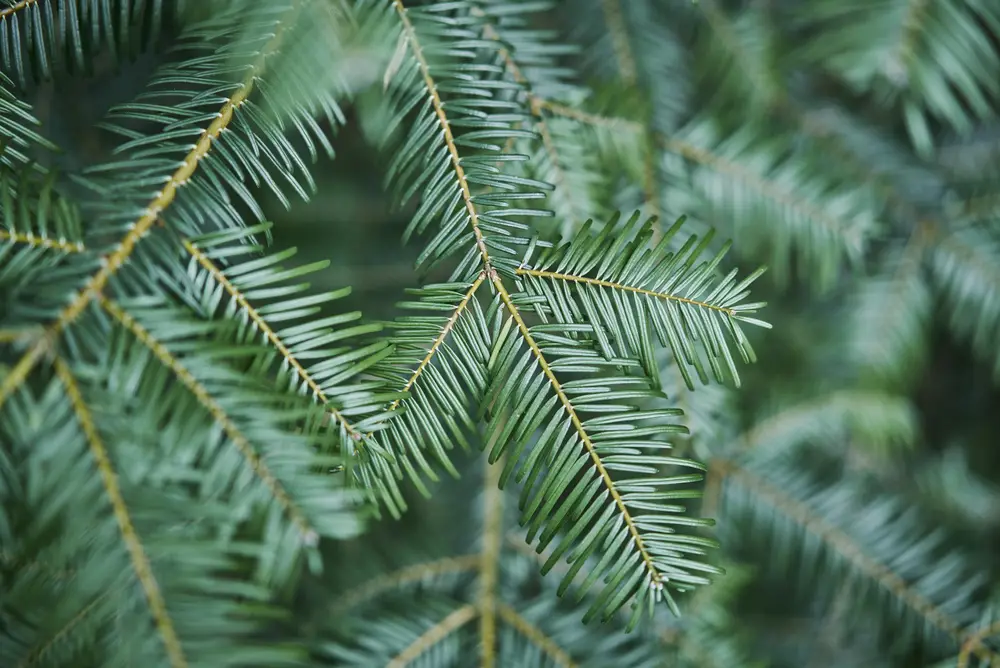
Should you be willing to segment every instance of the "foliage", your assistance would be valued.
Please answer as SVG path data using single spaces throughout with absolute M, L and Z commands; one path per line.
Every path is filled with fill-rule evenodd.
M 791 1 L 691 0 L 217 0 L 0 0 L 0 663 L 6 666 L 223 665 L 437 666 L 982 666 L 1000 663 L 996 542 L 1000 531 L 996 407 L 1000 397 L 1000 230 L 997 220 L 1000 11 L 987 0 Z M 356 247 L 373 248 L 382 273 L 405 277 L 378 292 L 375 272 L 359 273 Z

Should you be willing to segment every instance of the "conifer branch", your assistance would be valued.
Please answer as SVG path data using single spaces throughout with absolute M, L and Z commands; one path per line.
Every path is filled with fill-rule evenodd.
M 627 85 L 636 85 L 636 64 L 629 41 L 621 6 L 619 0 L 602 0 L 602 9 L 612 43 L 620 76 Z
M 700 7 L 701 11 L 712 30 L 732 56 L 732 62 L 740 69 L 759 91 L 766 91 L 771 94 L 780 93 L 771 82 L 767 81 L 761 70 L 750 65 L 757 60 L 748 50 L 734 29 L 732 22 L 729 18 L 716 4 L 713 0 L 704 0 L 697 3 Z M 780 105 L 781 97 L 773 102 Z
M 396 588 L 402 585 L 425 580 L 442 575 L 470 572 L 475 571 L 481 562 L 481 557 L 478 553 L 454 557 L 448 557 L 405 567 L 377 577 L 345 592 L 338 599 L 332 610 L 334 614 L 340 614 L 382 593 Z
M 982 641 L 993 635 L 1000 634 L 1000 620 L 990 625 L 971 635 L 963 644 L 960 651 L 957 662 L 957 668 L 967 668 L 970 656 L 974 651 L 983 649 Z M 987 658 L 979 654 L 980 658 Z
M 20 329 L 0 330 L 0 343 L 9 343 L 17 341 L 28 336 L 33 332 L 35 328 L 24 328 Z
M 908 0 L 901 27 L 900 38 L 896 50 L 889 57 L 889 64 L 896 64 L 901 65 L 905 73 L 916 54 L 916 42 L 921 32 L 922 23 L 927 14 L 928 4 L 927 0 Z
M 901 261 L 893 273 L 893 283 L 898 286 L 902 283 L 903 276 L 908 270 L 917 271 L 920 267 L 920 261 L 928 244 L 935 234 L 932 224 L 928 222 L 920 222 L 909 235 L 903 248 Z M 882 331 L 881 327 L 877 325 L 872 330 L 876 331 Z M 882 313 L 889 313 L 888 310 Z
M 263 482 L 279 505 L 299 531 L 305 544 L 314 545 L 318 539 L 318 534 L 295 503 L 252 445 L 202 383 L 198 381 L 162 343 L 116 303 L 101 297 L 101 306 L 153 353 L 156 358 L 187 388 L 220 426 L 257 476 Z
M 521 267 L 516 270 L 517 275 L 525 275 L 564 281 L 582 283 L 642 294 L 651 297 L 673 301 L 720 312 L 730 316 L 735 316 L 737 312 L 731 308 L 722 307 L 705 302 L 682 297 L 668 293 L 663 293 L 605 280 L 549 271 L 532 269 Z
M 131 255 L 137 245 L 158 221 L 163 212 L 173 203 L 178 191 L 195 173 L 201 161 L 209 155 L 213 144 L 232 121 L 235 113 L 244 103 L 254 88 L 254 83 L 263 69 L 266 58 L 277 49 L 283 37 L 283 31 L 279 29 L 263 49 L 258 59 L 236 91 L 223 103 L 212 122 L 203 130 L 197 142 L 145 208 L 143 214 L 129 226 L 129 230 L 113 250 L 102 258 L 100 268 L 86 283 L 84 287 L 60 313 L 55 321 L 48 326 L 44 335 L 23 355 L 0 385 L 0 407 L 13 391 L 25 381 L 32 370 L 63 330 L 76 320 L 92 302 L 98 298 L 111 279 Z
M 186 668 L 188 664 L 172 621 L 167 611 L 160 587 L 153 573 L 149 559 L 135 529 L 128 509 L 124 501 L 112 463 L 91 415 L 68 365 L 58 355 L 53 361 L 55 371 L 63 385 L 78 422 L 85 435 L 122 537 L 132 562 L 133 569 L 145 594 L 151 615 L 163 643 L 171 668 Z
M 478 289 L 485 279 L 486 275 L 485 271 L 481 271 L 479 275 L 467 291 L 462 299 L 450 316 L 438 335 L 432 343 L 426 354 L 403 387 L 402 392 L 408 392 L 430 363 L 466 308 Z M 399 406 L 402 399 L 396 399 L 390 405 L 389 410 L 396 410 Z
M 352 439 L 359 441 L 365 437 L 347 419 L 338 409 L 331 405 L 326 394 L 318 384 L 259 313 L 249 302 L 244 294 L 234 286 L 212 260 L 193 243 L 185 238 L 182 242 L 184 247 L 201 266 L 213 277 L 244 311 L 258 329 L 263 333 L 267 340 L 278 352 L 285 362 L 310 389 L 314 397 L 321 401 L 328 412 L 341 424 Z
M 387 664 L 385 668 L 404 668 L 434 645 L 475 618 L 477 614 L 476 608 L 471 605 L 466 605 L 457 609 L 422 634 Z
M 565 668 L 577 668 L 578 665 L 567 652 L 535 625 L 531 623 L 510 606 L 500 603 L 497 607 L 497 611 L 504 622 L 508 623 L 540 649 L 558 666 Z
M 499 489 L 500 473 L 503 467 L 503 459 L 492 465 L 488 458 L 484 458 L 484 522 L 483 545 L 480 557 L 480 590 L 477 604 L 479 609 L 481 645 L 481 668 L 494 668 L 496 661 L 496 631 L 497 581 L 503 534 L 503 492 Z
M 842 229 L 841 221 L 831 217 L 815 206 L 798 198 L 792 193 L 785 190 L 766 178 L 738 164 L 683 140 L 672 137 L 662 137 L 661 142 L 666 149 L 687 159 L 739 180 L 782 205 L 818 222 L 836 233 Z
M 1000 267 L 983 255 L 981 248 L 969 243 L 957 234 L 950 234 L 939 225 L 931 227 L 924 226 L 921 231 L 928 236 L 927 243 L 935 243 L 940 247 L 950 250 L 962 258 L 963 262 L 974 267 L 974 271 L 984 276 L 988 276 L 990 280 L 984 281 L 986 285 L 1000 286 Z
M 542 113 L 541 98 L 534 94 L 529 87 L 530 83 L 508 49 L 501 46 L 499 53 L 509 71 L 517 83 L 524 85 L 529 107 L 535 119 L 534 126 L 538 133 L 553 169 L 553 179 L 557 190 L 564 192 L 569 190 L 568 182 L 551 132 Z M 484 24 L 484 36 L 499 42 L 503 42 L 501 36 L 491 24 Z M 573 218 L 586 219 L 586 212 L 575 212 Z M 576 207 L 574 198 L 568 198 L 568 204 L 575 211 Z M 483 12 L 477 8 L 473 13 L 482 17 Z M 507 148 L 505 153 L 511 149 Z
M 37 0 L 18 0 L 20 1 L 10 7 L 0 8 L 0 22 L 6 19 L 10 16 L 35 4 L 39 1 Z
M 0 241 L 9 240 L 13 242 L 26 244 L 36 248 L 43 248 L 47 249 L 60 250 L 67 253 L 81 253 L 85 251 L 84 245 L 79 242 L 73 242 L 62 239 L 56 240 L 43 237 L 38 237 L 31 233 L 26 233 L 9 232 L 4 230 L 0 230 Z
M 430 73 L 430 66 L 424 55 L 414 27 L 407 14 L 407 10 L 401 0 L 393 0 L 393 4 L 400 18 L 403 28 L 403 32 L 418 63 L 422 77 L 440 126 L 466 209 L 469 215 L 469 220 L 484 267 L 488 270 L 492 264 L 479 223 L 479 213 L 472 200 L 472 193 L 461 160 L 449 120 L 444 108 L 444 104 L 438 92 L 436 83 Z
M 717 459 L 713 462 L 720 475 L 735 479 L 771 504 L 803 529 L 829 546 L 868 577 L 931 625 L 948 635 L 960 645 L 969 639 L 970 633 L 964 629 L 943 610 L 909 584 L 888 567 L 868 555 L 852 537 L 816 513 L 805 504 L 789 496 L 731 460 Z M 978 646 L 974 651 L 979 657 L 991 660 L 1000 660 L 1000 655 Z
M 525 341 L 564 409 L 594 465 L 594 470 L 598 473 L 630 535 L 630 539 L 641 556 L 646 571 L 653 587 L 661 590 L 664 585 L 664 580 L 645 546 L 630 510 L 626 506 L 614 482 L 600 457 L 573 404 L 566 394 L 551 368 L 538 343 L 534 340 L 526 323 L 498 275 L 493 274 L 492 282 Z
M 34 650 L 24 661 L 19 664 L 19 668 L 27 668 L 38 663 L 61 639 L 65 637 L 77 626 L 85 619 L 89 616 L 97 605 L 110 595 L 110 592 L 106 591 L 97 596 L 54 634 L 41 646 Z
M 536 97 L 538 106 L 556 115 L 571 119 L 587 125 L 603 127 L 637 133 L 644 132 L 644 127 L 641 123 L 618 117 L 612 117 L 586 112 L 554 101 Z

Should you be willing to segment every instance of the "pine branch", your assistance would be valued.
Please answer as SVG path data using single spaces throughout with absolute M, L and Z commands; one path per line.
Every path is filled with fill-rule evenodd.
M 475 618 L 478 613 L 474 605 L 465 605 L 455 610 L 429 629 L 416 639 L 386 665 L 386 668 L 404 668 L 413 662 L 437 643 Z
M 658 292 L 620 283 L 582 276 L 549 271 L 525 268 L 518 268 L 517 275 L 531 276 L 556 280 L 580 283 L 640 294 L 655 298 L 673 301 L 726 314 L 732 317 L 736 317 L 738 312 L 734 309 L 720 306 L 664 292 Z
M 142 215 L 131 224 L 128 232 L 111 252 L 102 258 L 100 269 L 90 277 L 83 288 L 61 312 L 55 321 L 47 326 L 45 333 L 19 360 L 0 385 L 0 407 L 26 378 L 63 331 L 79 317 L 92 302 L 98 299 L 110 280 L 124 264 L 139 243 L 149 232 L 166 209 L 173 203 L 180 188 L 186 184 L 212 149 L 213 145 L 234 118 L 235 113 L 244 103 L 252 91 L 256 80 L 263 68 L 267 56 L 276 51 L 283 38 L 283 32 L 279 29 L 269 41 L 241 84 L 222 104 L 215 118 L 201 133 L 194 145 L 162 187 L 144 209 Z
M 149 606 L 149 611 L 159 633 L 172 668 L 186 668 L 188 663 L 167 609 L 158 583 L 154 575 L 146 552 L 133 525 L 129 511 L 124 502 L 115 472 L 107 452 L 70 369 L 60 357 L 54 357 L 54 369 L 64 386 L 80 426 L 84 431 L 123 540 L 130 556 L 135 574 L 143 589 Z
M 578 664 L 574 661 L 571 656 L 541 630 L 522 616 L 513 608 L 505 604 L 498 604 L 497 611 L 501 619 L 527 638 L 558 666 L 565 668 L 578 668 Z
M 391 116 L 384 138 L 389 139 L 400 124 L 411 125 L 407 111 L 420 107 L 410 133 L 394 152 L 388 171 L 389 180 L 399 192 L 403 204 L 420 192 L 425 194 L 404 235 L 404 240 L 433 226 L 437 229 L 416 261 L 417 267 L 426 270 L 458 252 L 464 253 L 451 275 L 451 281 L 467 281 L 486 267 L 509 273 L 513 270 L 518 247 L 532 243 L 525 233 L 530 227 L 519 219 L 552 216 L 550 211 L 526 207 L 525 200 L 543 199 L 551 184 L 512 174 L 496 165 L 526 161 L 527 156 L 510 152 L 497 140 L 534 139 L 536 134 L 520 127 L 530 117 L 517 98 L 522 90 L 518 83 L 504 77 L 496 42 L 483 38 L 483 21 L 469 12 L 471 5 L 442 3 L 406 9 L 398 0 L 392 6 L 400 20 L 403 42 L 410 45 L 413 58 L 404 58 L 388 80 L 388 102 Z M 439 63 L 436 58 L 457 58 L 470 73 Z M 477 43 L 478 49 L 465 49 L 468 43 Z
M 173 354 L 146 329 L 115 303 L 101 296 L 100 301 L 103 308 L 125 327 L 130 332 L 184 385 L 220 426 L 254 473 L 264 484 L 280 507 L 296 527 L 305 545 L 315 545 L 318 540 L 318 535 L 300 509 L 289 496 L 281 482 L 276 478 L 248 440 L 209 392 Z
M 372 373 L 394 388 L 405 388 L 406 396 L 392 401 L 386 414 L 394 417 L 387 421 L 380 439 L 361 450 L 361 465 L 357 473 L 359 484 L 396 516 L 407 506 L 396 483 L 405 473 L 421 493 L 430 495 L 419 473 L 434 481 L 438 476 L 428 462 L 429 454 L 452 475 L 457 477 L 458 473 L 445 452 L 457 445 L 467 449 L 476 429 L 473 404 L 481 394 L 487 382 L 490 332 L 476 294 L 485 279 L 482 271 L 473 283 L 436 284 L 408 292 L 417 298 L 399 305 L 408 311 L 417 311 L 419 315 L 402 317 L 387 326 L 395 332 L 389 340 L 394 347 L 393 354 L 372 369 Z

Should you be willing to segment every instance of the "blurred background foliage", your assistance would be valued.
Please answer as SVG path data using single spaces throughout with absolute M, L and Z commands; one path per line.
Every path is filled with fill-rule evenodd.
M 681 602 L 682 618 L 664 613 L 637 635 L 586 631 L 572 605 L 545 593 L 556 584 L 538 576 L 534 556 L 505 535 L 519 530 L 474 460 L 465 464 L 463 479 L 441 483 L 399 521 L 384 520 L 362 538 L 326 547 L 332 569 L 294 591 L 295 620 L 316 642 L 316 658 L 332 665 L 386 665 L 378 633 L 418 636 L 425 627 L 408 616 L 418 604 L 428 620 L 453 614 L 474 588 L 486 514 L 499 511 L 504 527 L 501 591 L 521 617 L 568 649 L 565 657 L 513 640 L 503 643 L 498 665 L 908 667 L 1000 664 L 1000 342 L 1000 2 L 989 0 L 564 0 L 530 14 L 532 31 L 508 38 L 552 145 L 533 145 L 535 176 L 558 184 L 549 202 L 563 231 L 618 209 L 660 215 L 665 226 L 684 213 L 694 226 L 716 226 L 743 266 L 770 265 L 758 288 L 772 331 L 752 333 L 760 362 L 746 369 L 740 391 L 710 385 L 690 392 L 664 355 L 664 384 L 692 432 L 676 449 L 710 464 L 703 514 L 716 518 L 726 576 Z M 287 208 L 262 192 L 277 247 L 298 246 L 302 261 L 331 260 L 313 284 L 318 290 L 352 285 L 351 304 L 373 319 L 387 318 L 414 276 L 415 249 L 398 241 L 412 211 L 395 210 L 383 186 L 386 158 L 367 142 L 362 98 L 337 134 L 335 160 L 320 159 L 313 171 L 318 187 L 311 201 Z M 149 50 L 119 67 L 102 55 L 90 76 L 29 86 L 29 95 L 49 137 L 64 149 L 59 166 L 70 171 L 105 158 L 113 143 L 93 128 L 109 107 L 138 93 L 161 54 Z M 414 666 L 472 665 L 477 638 L 456 632 Z M 387 581 L 385 591 L 354 591 L 401 568 L 455 558 L 452 569 L 415 568 L 409 581 Z M 532 51 L 533 39 L 561 47 Z M 478 2 L 487 8 L 526 2 Z

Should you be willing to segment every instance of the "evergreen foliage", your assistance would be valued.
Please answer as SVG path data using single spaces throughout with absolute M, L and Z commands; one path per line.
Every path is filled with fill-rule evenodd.
M 996 139 L 1000 104 L 1000 4 L 986 0 L 785 1 L 699 0 L 212 0 L 0 0 L 0 664 L 14 666 L 395 666 L 1000 666 L 998 404 L 1000 392 L 1000 235 Z M 352 226 L 308 225 L 293 248 L 295 216 L 320 202 L 325 220 L 352 217 L 347 191 L 375 177 L 409 255 L 398 261 L 383 232 Z M 332 273 L 349 264 L 351 234 L 405 271 L 389 306 L 370 298 L 372 277 L 354 277 L 365 307 Z

